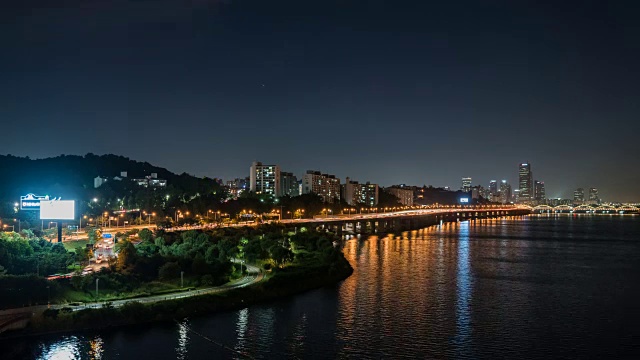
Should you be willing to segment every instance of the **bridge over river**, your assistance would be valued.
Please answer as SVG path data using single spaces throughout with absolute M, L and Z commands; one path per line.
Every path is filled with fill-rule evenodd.
M 287 226 L 296 228 L 309 227 L 326 229 L 342 236 L 344 232 L 374 234 L 379 232 L 412 230 L 437 224 L 441 222 L 482 219 L 506 216 L 513 216 L 526 215 L 532 212 L 531 207 L 510 205 L 500 206 L 491 205 L 481 206 L 473 206 L 420 209 L 383 213 L 344 215 L 335 215 L 317 216 L 312 219 L 289 219 L 279 221 Z

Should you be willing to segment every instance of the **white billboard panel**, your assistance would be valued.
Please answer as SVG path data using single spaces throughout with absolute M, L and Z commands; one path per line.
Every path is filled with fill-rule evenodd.
M 40 200 L 40 220 L 71 220 L 75 219 L 75 202 L 72 200 Z

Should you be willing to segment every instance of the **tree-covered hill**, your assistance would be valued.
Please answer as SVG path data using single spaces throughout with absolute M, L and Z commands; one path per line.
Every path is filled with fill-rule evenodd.
M 30 193 L 77 200 L 82 203 L 93 197 L 98 197 L 106 202 L 117 198 L 127 198 L 130 202 L 139 192 L 159 192 L 154 189 L 145 189 L 136 185 L 129 179 L 146 177 L 156 172 L 158 178 L 167 180 L 168 186 L 159 190 L 163 192 L 162 196 L 170 195 L 171 202 L 222 193 L 220 185 L 213 179 L 195 177 L 185 173 L 176 174 L 164 168 L 154 166 L 146 162 L 140 162 L 118 155 L 95 155 L 90 153 L 84 156 L 66 155 L 43 159 L 33 159 L 8 155 L 0 155 L 0 201 L 3 205 L 0 212 L 7 216 L 9 211 L 22 195 Z M 106 184 L 94 190 L 94 179 L 97 175 L 110 179 Z M 127 171 L 127 178 L 120 181 L 112 181 L 113 177 L 119 176 L 122 171 Z M 136 206 L 141 204 L 130 203 L 123 206 Z

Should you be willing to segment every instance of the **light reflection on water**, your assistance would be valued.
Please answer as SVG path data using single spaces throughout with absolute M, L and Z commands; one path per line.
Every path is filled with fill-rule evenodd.
M 472 293 L 472 278 L 469 254 L 470 250 L 469 235 L 469 222 L 460 223 L 458 232 L 459 236 L 458 245 L 457 278 L 457 298 L 456 305 L 457 327 L 457 332 L 455 340 L 457 356 L 464 357 L 472 357 L 472 352 L 470 348 L 471 330 L 471 318 L 470 305 Z
M 187 359 L 188 352 L 189 338 L 189 324 L 187 320 L 186 320 L 178 324 L 178 345 L 176 348 L 176 358 L 182 360 Z
M 425 229 L 346 241 L 343 250 L 356 272 L 336 287 L 315 290 L 293 297 L 232 312 L 191 319 L 182 326 L 160 324 L 100 332 L 100 336 L 59 336 L 36 341 L 21 358 L 56 359 L 142 359 L 208 358 L 237 359 L 243 357 L 190 333 L 185 325 L 225 346 L 258 359 L 288 358 L 301 359 L 356 358 L 556 358 L 560 357 L 639 358 L 640 350 L 632 348 L 640 334 L 636 299 L 640 293 L 640 219 L 609 217 L 551 217 L 510 218 L 443 224 Z
M 46 345 L 42 346 L 42 355 L 38 358 L 43 360 L 47 359 L 56 360 L 76 359 L 80 359 L 79 344 L 81 342 L 77 337 L 73 336 L 69 336 L 62 339 L 58 342 L 52 344 L 48 346 Z

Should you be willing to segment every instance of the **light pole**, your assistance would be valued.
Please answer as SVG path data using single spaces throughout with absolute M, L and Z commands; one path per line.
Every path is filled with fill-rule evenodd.
M 181 288 L 185 287 L 183 285 L 183 279 L 184 271 L 181 271 Z
M 98 298 L 99 290 L 99 278 L 96 278 L 96 299 Z
M 48 302 L 47 300 L 48 304 L 48 307 L 50 307 L 50 286 L 47 286 L 48 294 Z

